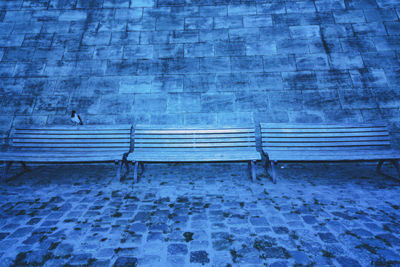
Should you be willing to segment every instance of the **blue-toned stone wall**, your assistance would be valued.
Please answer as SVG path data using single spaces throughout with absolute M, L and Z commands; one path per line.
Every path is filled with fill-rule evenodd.
M 400 81 L 399 49 L 400 45 L 399 0 L 256 0 L 252 1 L 224 0 L 0 0 L 0 136 L 4 141 L 13 125 L 24 123 L 41 124 L 69 124 L 69 114 L 72 109 L 78 110 L 86 124 L 140 123 L 189 125 L 198 124 L 253 124 L 260 122 L 362 122 L 381 120 L 388 122 L 395 137 L 399 133 Z

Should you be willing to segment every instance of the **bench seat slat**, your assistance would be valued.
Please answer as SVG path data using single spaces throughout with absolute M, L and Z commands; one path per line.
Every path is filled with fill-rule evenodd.
M 129 142 L 122 142 L 118 143 L 92 143 L 94 144 L 87 143 L 83 144 L 67 143 L 58 143 L 60 144 L 54 143 L 20 143 L 14 144 L 14 146 L 23 147 L 46 147 L 50 148 L 55 147 L 55 148 L 66 147 L 76 148 L 81 147 L 79 148 L 88 147 L 86 148 L 95 147 L 93 148 L 100 147 L 127 147 L 128 144 L 129 146 Z
M 314 143 L 308 142 L 295 142 L 291 143 L 285 142 L 286 143 L 272 142 L 268 142 L 262 143 L 270 147 L 335 147 L 356 146 L 389 146 L 391 142 L 387 141 L 361 141 L 359 142 L 312 142 Z
M 19 125 L 14 128 L 17 130 L 21 129 L 38 130 L 49 130 L 47 129 L 63 130 L 67 129 L 76 131 L 89 129 L 100 130 L 129 130 L 133 127 L 129 124 L 117 124 L 113 125 L 81 125 L 77 126 L 69 125 L 49 125 L 45 126 L 31 125 Z
M 246 133 L 250 133 L 254 132 L 254 129 L 201 129 L 158 129 L 160 130 L 154 129 L 144 129 L 138 128 L 135 130 L 135 134 L 155 134 L 159 135 L 180 134 L 186 134 L 190 135 L 195 134 L 227 134 Z
M 150 138 L 152 139 L 144 138 L 140 138 L 139 140 L 138 136 L 135 143 L 163 143 L 167 142 L 172 143 L 214 143 L 225 142 L 223 143 L 232 142 L 245 142 L 250 143 L 255 141 L 254 137 L 252 138 L 207 138 L 203 139 L 187 138 L 181 138 L 175 139 L 177 138 L 165 139 L 156 139 Z
M 376 151 L 376 150 L 371 151 L 365 150 L 355 150 L 346 152 L 336 151 L 277 151 L 269 151 L 268 156 L 270 160 L 283 161 L 330 161 L 353 160 L 370 160 L 389 159 L 393 159 L 400 158 L 400 154 L 399 151 L 389 150 Z
M 53 129 L 45 130 L 47 129 L 39 130 L 25 129 L 23 130 L 16 130 L 16 134 L 29 134 L 38 135 L 36 134 L 45 135 L 75 135 L 79 134 L 94 135 L 103 135 L 124 134 L 130 134 L 130 130 L 120 129 L 122 130 L 107 129 L 109 130 L 81 129 L 63 129 L 65 130 L 60 129 L 60 130 Z
M 144 148 L 148 147 L 159 148 L 170 147 L 168 148 L 175 147 L 249 147 L 254 146 L 256 145 L 251 143 L 245 142 L 230 143 L 226 142 L 228 143 L 155 143 L 157 144 L 149 143 L 144 143 L 146 144 L 140 143 L 135 143 L 135 147 L 140 148 Z
M 287 137 L 268 137 L 268 140 L 266 140 L 262 143 L 270 143 L 277 142 L 284 143 L 301 142 L 305 143 L 314 142 L 341 142 L 362 141 L 390 141 L 390 140 L 389 136 L 365 136 L 367 137 L 361 136 L 363 137 L 316 137 L 309 138 Z
M 277 129 L 279 128 L 273 129 L 262 129 L 262 133 L 338 133 L 359 132 L 382 132 L 387 131 L 387 129 L 382 127 L 383 128 L 345 128 L 317 129 L 313 129 L 307 128 L 303 129 L 299 128 L 283 128 Z
M 12 136 L 15 138 L 26 139 L 31 139 L 29 138 L 36 139 L 115 139 L 126 138 L 130 138 L 130 134 L 97 134 L 93 135 L 81 134 L 59 134 L 55 135 L 47 134 L 22 134 L 16 133 Z
M 340 138 L 349 137 L 366 137 L 385 136 L 389 136 L 388 132 L 387 131 L 384 131 L 380 132 L 357 132 L 335 133 L 263 133 L 262 136 L 266 138 L 324 138 L 342 137 Z
M 348 123 L 348 124 L 344 123 L 340 124 L 328 124 L 306 123 L 260 123 L 261 128 L 272 129 L 270 128 L 275 128 L 279 129 L 284 128 L 305 129 L 307 128 L 312 129 L 319 129 L 340 128 L 387 128 L 387 125 L 384 123 L 376 123 L 372 124 L 368 123 L 360 123 L 352 124 Z
M 128 143 L 130 142 L 130 138 L 121 138 L 115 139 L 117 138 L 109 139 L 79 139 L 47 139 L 43 138 L 39 139 L 32 139 L 34 138 L 24 139 L 14 138 L 13 141 L 14 144 L 19 143 L 50 143 L 61 143 L 80 144 L 84 144 L 101 143 L 99 144 L 106 143 Z
M 254 150 L 250 151 L 244 151 L 231 151 L 228 153 L 211 151 L 209 152 L 200 152 L 198 151 L 190 153 L 180 152 L 169 153 L 163 152 L 158 153 L 142 152 L 133 152 L 128 155 L 128 160 L 133 161 L 156 162 L 201 162 L 224 161 L 241 161 L 256 160 L 260 160 L 261 158 L 260 154 Z
M 254 132 L 252 133 L 245 133 L 223 134 L 167 134 L 169 135 L 163 134 L 160 135 L 156 134 L 144 134 L 136 133 L 135 131 L 135 138 L 144 139 L 194 139 L 192 138 L 199 139 L 206 139 L 227 138 L 254 138 Z

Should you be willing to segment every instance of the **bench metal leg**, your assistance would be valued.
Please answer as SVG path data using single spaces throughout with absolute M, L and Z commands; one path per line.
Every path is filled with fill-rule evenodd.
M 3 172 L 2 179 L 5 183 L 6 182 L 8 171 L 12 164 L 13 163 L 8 161 L 6 162 L 5 163 L 4 169 Z
M 393 164 L 397 172 L 398 178 L 399 180 L 400 178 L 400 167 L 399 160 L 395 159 L 390 161 L 393 163 Z
M 24 169 L 24 171 L 30 171 L 30 170 L 27 166 L 25 162 L 20 162 L 22 165 Z
M 125 158 L 124 163 L 126 169 L 126 173 L 128 174 L 130 170 L 129 165 L 129 163 Z
M 145 170 L 144 165 L 144 163 L 142 162 L 139 163 L 141 170 L 140 175 L 143 174 L 144 170 Z
M 137 183 L 138 181 L 138 168 L 139 162 L 133 162 L 134 164 L 134 183 Z
M 277 179 L 276 171 L 277 163 L 276 161 L 270 161 L 271 169 L 271 175 L 273 179 L 273 183 L 276 183 Z
M 381 174 L 381 168 L 385 160 L 379 160 L 376 170 L 377 173 L 380 174 Z
M 251 165 L 251 176 L 252 182 L 254 182 L 256 178 L 256 172 L 255 167 L 256 161 L 252 160 L 249 164 Z
M 117 181 L 120 181 L 121 177 L 121 170 L 122 166 L 122 162 L 121 160 L 119 161 L 114 162 L 117 164 L 117 172 L 116 177 Z

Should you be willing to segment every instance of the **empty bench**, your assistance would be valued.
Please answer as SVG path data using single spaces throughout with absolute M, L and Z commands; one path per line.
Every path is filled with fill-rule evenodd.
M 261 160 L 261 154 L 256 151 L 255 134 L 254 128 L 194 128 L 188 129 L 170 128 L 163 126 L 147 126 L 139 125 L 135 127 L 134 138 L 134 151 L 128 155 L 128 161 L 134 163 L 134 182 L 138 182 L 138 169 L 140 164 L 143 172 L 143 163 L 150 162 L 154 163 L 159 162 L 169 163 L 174 162 L 224 162 L 247 161 L 251 172 L 251 177 L 254 182 L 255 176 L 255 164 L 257 160 Z
M 261 123 L 262 149 L 267 160 L 266 167 L 275 182 L 277 178 L 276 169 L 278 162 L 309 162 L 314 161 L 318 162 L 323 161 L 378 161 L 377 171 L 379 174 L 384 160 L 390 160 L 394 165 L 400 178 L 400 172 L 398 159 L 400 158 L 400 151 L 394 150 L 391 146 L 389 133 L 386 125 L 382 124 L 297 124 L 272 123 Z
M 43 163 L 76 163 L 99 162 L 114 162 L 118 165 L 117 172 L 117 179 L 120 180 L 121 166 L 123 161 L 130 149 L 131 129 L 131 125 L 115 125 L 111 126 L 93 125 L 83 126 L 59 126 L 37 127 L 16 127 L 12 132 L 12 144 L 9 150 L 4 152 L 0 152 L 0 161 L 4 161 L 5 165 L 3 176 L 3 180 L 6 180 L 8 171 L 13 162 L 20 162 L 26 169 L 26 162 Z

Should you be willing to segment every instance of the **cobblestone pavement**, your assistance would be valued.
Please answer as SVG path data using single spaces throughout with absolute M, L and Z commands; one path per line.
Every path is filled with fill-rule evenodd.
M 97 165 L 52 165 L 32 167 L 32 171 L 17 176 L 6 184 L 0 185 L 0 266 L 18 265 L 127 266 L 264 266 L 312 266 L 400 266 L 400 206 L 399 182 L 376 174 L 374 165 L 366 165 L 354 163 L 338 164 L 291 164 L 279 169 L 280 180 L 274 185 L 258 163 L 257 181 L 252 184 L 247 175 L 246 164 L 233 164 L 184 164 L 168 165 L 160 164 L 148 165 L 139 184 L 133 185 L 131 175 L 121 183 L 113 181 L 116 169 L 111 164 Z M 393 170 L 386 166 L 388 172 L 394 174 Z

